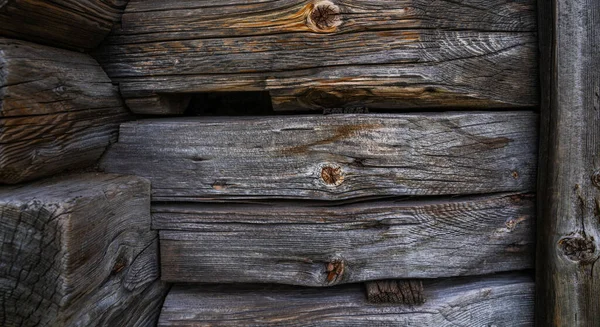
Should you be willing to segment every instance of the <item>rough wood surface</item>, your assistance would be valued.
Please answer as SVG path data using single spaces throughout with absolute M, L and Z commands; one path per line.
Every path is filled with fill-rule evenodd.
M 539 215 L 537 253 L 537 283 L 536 322 L 539 327 L 566 326 L 572 327 L 600 326 L 600 282 L 600 265 L 596 265 L 599 257 L 600 223 L 600 1 L 580 0 L 549 0 L 539 1 L 542 80 L 542 113 L 539 185 Z
M 0 325 L 5 327 L 22 326 L 152 326 L 156 323 L 166 286 L 159 279 L 157 233 L 150 229 L 150 183 L 142 178 L 103 174 L 84 174 L 66 178 L 15 187 L 0 187 Z
M 374 326 L 437 327 L 479 327 L 486 326 L 509 327 L 533 327 L 533 311 L 534 283 L 529 277 L 512 274 L 481 278 L 424 281 L 424 290 L 427 301 L 424 305 L 415 307 L 406 305 L 368 303 L 360 286 L 352 285 L 333 287 L 325 291 L 321 289 L 278 286 L 203 286 L 175 285 L 167 297 L 159 321 L 158 327 L 195 327 L 199 326 L 228 327 L 248 327 L 252 326 L 283 327 L 301 326 L 306 327 L 370 327 Z
M 479 274 L 533 268 L 534 199 L 526 195 L 506 194 L 482 197 L 414 202 L 398 201 L 369 202 L 345 205 L 309 204 L 255 204 L 251 205 L 211 204 L 166 204 L 153 206 L 153 228 L 161 228 L 160 234 L 162 279 L 169 282 L 252 283 L 276 283 L 311 286 L 328 286 L 336 284 L 400 278 L 429 278 Z
M 398 303 L 410 305 L 420 305 L 425 303 L 422 280 L 383 280 L 379 281 L 371 281 L 365 283 L 368 303 Z
M 91 49 L 97 47 L 110 31 L 114 23 L 118 22 L 127 3 L 127 0 L 3 0 L 0 4 L 0 35 L 13 38 L 24 39 L 38 43 L 67 48 L 84 49 Z
M 112 78 L 120 82 L 122 92 L 126 98 L 150 97 L 165 93 L 233 91 L 271 91 L 274 109 L 279 110 L 313 109 L 327 107 L 341 107 L 359 104 L 379 108 L 464 107 L 476 108 L 537 106 L 537 39 L 535 33 L 535 1 L 479 0 L 460 1 L 408 0 L 393 1 L 377 0 L 343 0 L 220 1 L 192 1 L 132 0 L 123 16 L 123 24 L 95 54 Z M 132 106 L 133 111 L 148 109 Z
M 65 169 L 81 168 L 96 163 L 111 141 L 115 141 L 119 123 L 128 119 L 128 112 L 123 106 L 117 89 L 94 59 L 87 55 L 65 50 L 42 46 L 23 41 L 0 38 L 0 183 L 16 183 L 54 174 Z
M 152 182 L 153 201 L 188 201 L 243 200 L 272 198 L 329 200 L 406 195 L 468 194 L 511 191 L 533 191 L 535 182 L 537 151 L 537 115 L 529 112 L 449 113 L 398 115 L 389 114 L 306 116 L 179 118 L 131 122 L 121 125 L 119 142 L 110 148 L 100 164 L 106 171 L 148 177 Z

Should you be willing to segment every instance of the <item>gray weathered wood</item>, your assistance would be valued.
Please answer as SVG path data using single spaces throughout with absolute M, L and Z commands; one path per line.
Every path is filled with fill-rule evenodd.
M 65 50 L 42 46 L 23 41 L 0 38 L 0 183 L 16 183 L 54 174 L 65 169 L 82 168 L 93 164 L 97 161 L 111 141 L 115 141 L 119 123 L 128 119 L 128 113 L 122 103 L 117 89 L 94 59 L 87 55 Z
M 110 31 L 114 23 L 118 22 L 128 1 L 124 0 L 19 0 L 1 0 L 0 5 L 0 35 L 15 38 L 28 40 L 39 43 L 60 47 L 82 49 L 91 49 L 96 47 L 106 36 Z
M 274 198 L 332 200 L 397 195 L 467 194 L 512 191 L 532 191 L 535 183 L 537 148 L 537 115 L 529 112 L 505 112 L 501 113 L 447 113 L 402 115 L 382 114 L 356 115 L 190 118 L 182 119 L 144 120 L 121 125 L 120 139 L 107 153 L 100 164 L 106 171 L 148 177 L 152 182 L 153 201 L 203 201 Z
M 311 286 L 323 286 L 372 280 L 404 278 L 429 278 L 479 274 L 533 268 L 534 203 L 530 196 L 507 194 L 463 199 L 414 202 L 392 201 L 343 205 L 312 204 L 256 204 L 252 205 L 184 204 L 153 205 L 153 227 L 162 229 L 160 233 L 162 279 L 169 282 L 254 283 L 276 283 Z
M 538 213 L 540 218 L 538 226 L 536 321 L 539 327 L 567 326 L 571 327 L 600 326 L 600 265 L 596 265 L 599 257 L 600 227 L 600 0 L 549 0 L 539 1 L 540 19 L 541 67 L 542 77 L 541 136 Z
M 481 327 L 486 326 L 509 327 L 533 327 L 533 310 L 534 284 L 530 277 L 510 274 L 483 278 L 436 280 L 424 282 L 424 291 L 428 301 L 422 306 L 412 306 L 393 304 L 372 304 L 367 302 L 360 285 L 339 286 L 325 290 L 320 289 L 277 286 L 203 286 L 175 285 L 167 297 L 159 321 L 158 327 L 190 327 L 194 326 L 235 327 L 263 326 L 268 327 L 298 326 L 309 327 L 371 327 L 375 326 L 434 327 Z
M 535 1 L 479 0 L 460 1 L 408 0 L 393 1 L 375 0 L 311 1 L 301 0 L 263 1 L 191 1 L 133 0 L 124 14 L 122 27 L 115 32 L 97 53 L 97 57 L 112 78 L 120 82 L 123 95 L 128 98 L 150 97 L 164 93 L 233 91 L 271 91 L 275 110 L 312 109 L 360 104 L 375 108 L 467 107 L 474 108 L 525 107 L 537 105 L 537 39 L 535 33 Z M 331 12 L 325 26 L 315 21 L 318 10 Z M 133 112 L 149 110 L 143 107 L 132 106 Z
M 142 178 L 103 174 L 83 174 L 57 180 L 47 180 L 33 184 L 0 188 L 0 325 L 4 327 L 21 326 L 149 326 L 155 325 L 167 286 L 159 280 L 157 232 L 150 230 L 150 183 Z

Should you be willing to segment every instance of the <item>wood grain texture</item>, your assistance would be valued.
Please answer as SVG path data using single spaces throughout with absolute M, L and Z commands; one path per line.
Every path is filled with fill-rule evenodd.
M 420 305 L 426 302 L 423 293 L 423 287 L 422 280 L 410 280 L 392 280 L 370 281 L 365 283 L 367 301 L 371 303 L 398 303 L 410 305 Z
M 160 235 L 162 280 L 172 282 L 247 283 L 277 283 L 310 286 L 322 286 L 382 279 L 431 278 L 480 274 L 533 268 L 534 199 L 528 196 L 508 194 L 464 199 L 413 202 L 393 201 L 360 203 L 340 206 L 323 204 L 271 204 L 237 205 L 174 204 L 153 206 L 153 228 L 161 228 Z
M 373 326 L 446 327 L 456 326 L 471 327 L 491 326 L 504 327 L 533 327 L 533 310 L 534 284 L 530 277 L 516 275 L 502 275 L 493 277 L 462 279 L 436 280 L 424 282 L 424 291 L 428 301 L 422 306 L 412 306 L 393 304 L 372 304 L 367 302 L 360 285 L 350 285 L 334 287 L 325 291 L 321 289 L 278 286 L 203 286 L 175 285 L 167 297 L 159 321 L 158 327 L 187 327 L 198 326 L 231 327 L 261 326 L 272 327 L 293 327 L 297 326 L 314 327 L 369 327 Z
M 119 142 L 109 149 L 101 162 L 101 167 L 108 172 L 137 175 L 152 179 L 153 201 L 200 201 L 278 199 L 333 200 L 400 195 L 468 194 L 511 191 L 532 191 L 535 183 L 537 148 L 537 115 L 529 112 L 449 113 L 398 115 L 389 114 L 306 116 L 226 117 L 144 120 L 121 125 Z
M 150 183 L 142 178 L 103 174 L 83 174 L 57 180 L 47 180 L 33 184 L 0 188 L 0 325 L 7 327 L 18 326 L 152 326 L 156 323 L 162 301 L 167 289 L 159 279 L 157 232 L 150 230 Z
M 118 23 L 128 0 L 2 0 L 0 4 L 0 35 L 64 48 L 88 50 L 97 47 L 110 31 L 114 24 Z
M 600 326 L 600 286 L 598 282 L 600 265 L 596 265 L 600 254 L 600 35 L 600 2 L 585 0 L 551 0 L 539 1 L 542 85 L 540 169 L 538 191 L 539 195 L 538 210 L 540 219 L 538 224 L 537 263 L 536 322 L 539 327 L 567 326 L 571 327 Z
M 95 54 L 111 78 L 120 82 L 122 92 L 126 98 L 152 97 L 157 94 L 228 91 L 271 91 L 275 110 L 319 109 L 325 107 L 341 107 L 359 104 L 379 108 L 464 107 L 474 108 L 527 107 L 538 105 L 537 81 L 537 39 L 535 33 L 535 1 L 488 0 L 455 2 L 427 0 L 376 1 L 372 0 L 315 1 L 297 0 L 265 1 L 187 1 L 133 0 L 123 16 L 123 24 Z M 319 8 L 336 8 L 331 27 L 316 26 L 312 18 Z M 148 110 L 133 105 L 132 110 Z
M 54 174 L 66 169 L 80 168 L 94 164 L 100 157 L 110 142 L 115 141 L 118 130 L 118 125 L 129 118 L 128 112 L 124 107 L 117 89 L 94 59 L 87 55 L 65 50 L 42 46 L 23 41 L 0 38 L 0 183 L 16 183 Z

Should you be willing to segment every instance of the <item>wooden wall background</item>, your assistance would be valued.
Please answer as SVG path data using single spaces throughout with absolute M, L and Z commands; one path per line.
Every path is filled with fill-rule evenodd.
M 197 1 L 4 0 L 0 2 L 0 181 L 0 325 L 6 326 L 254 326 L 373 326 L 455 326 L 532 326 L 534 307 L 533 255 L 536 251 L 536 323 L 540 326 L 596 326 L 599 319 L 594 274 L 598 254 L 596 142 L 599 68 L 597 1 L 466 0 L 459 3 L 430 0 L 368 1 L 361 0 Z M 271 104 L 241 113 L 271 113 L 260 117 L 166 117 L 129 121 L 147 115 L 189 115 L 217 95 L 236 107 L 250 99 L 260 106 L 268 92 Z M 233 108 L 201 109 L 205 113 L 235 115 Z M 332 109 L 346 114 L 319 115 Z

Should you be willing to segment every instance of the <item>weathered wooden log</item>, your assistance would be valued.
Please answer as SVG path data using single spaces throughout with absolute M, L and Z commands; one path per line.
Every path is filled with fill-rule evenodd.
M 42 0 L 2 0 L 0 4 L 0 35 L 16 38 L 59 47 L 75 49 L 92 49 L 99 45 L 110 31 L 114 24 L 118 22 L 127 3 L 127 0 Z
M 326 327 L 368 327 L 377 326 L 442 327 L 460 326 L 469 327 L 494 326 L 528 327 L 533 326 L 533 310 L 534 284 L 530 277 L 510 274 L 481 278 L 464 278 L 424 281 L 424 291 L 428 301 L 421 306 L 390 304 L 372 304 L 367 302 L 360 285 L 347 285 L 330 288 L 325 292 L 321 289 L 278 286 L 203 286 L 175 285 L 168 295 L 159 320 L 158 327 L 190 327 L 195 326 L 234 327 L 259 326 L 272 327 L 287 326 Z
M 5 327 L 20 326 L 150 326 L 157 321 L 166 287 L 159 279 L 157 234 L 150 229 L 150 183 L 142 178 L 103 174 L 83 174 L 64 179 L 45 181 L 27 185 L 0 188 L 0 309 L 0 325 Z
M 16 183 L 54 174 L 66 169 L 82 168 L 93 164 L 97 161 L 111 141 L 115 141 L 119 123 L 125 121 L 129 115 L 122 103 L 117 89 L 94 59 L 87 55 L 65 50 L 42 46 L 27 42 L 0 38 L 0 131 L 0 183 Z
M 600 326 L 600 282 L 600 265 L 596 264 L 600 256 L 600 67 L 600 2 L 585 0 L 539 0 L 542 86 L 540 169 L 538 191 L 540 195 L 538 203 L 539 213 L 536 280 L 537 284 L 536 322 L 539 327 L 567 326 L 572 327 Z
M 186 204 L 153 205 L 153 228 L 161 229 L 160 234 L 162 279 L 169 282 L 252 283 L 277 283 L 310 286 L 329 286 L 337 284 L 387 279 L 450 277 L 460 275 L 471 275 L 533 268 L 534 204 L 530 196 L 507 194 L 473 198 L 416 202 L 391 201 L 345 205 L 341 206 L 322 204 L 256 204 L 250 205 Z
M 311 109 L 361 104 L 376 108 L 466 107 L 474 108 L 525 107 L 537 105 L 537 39 L 535 33 L 535 1 L 475 0 L 456 2 L 442 2 L 431 0 L 401 0 L 397 1 L 369 0 L 290 0 L 267 2 L 257 0 L 240 2 L 205 1 L 201 3 L 184 0 L 132 0 L 124 13 L 122 25 L 97 52 L 97 57 L 112 78 L 120 82 L 122 93 L 127 98 L 154 97 L 158 94 L 229 91 L 271 91 L 275 110 Z M 134 112 L 149 110 L 143 107 L 130 106 Z
M 107 153 L 100 165 L 105 171 L 143 176 L 152 180 L 153 201 L 192 201 L 241 200 L 273 198 L 331 200 L 399 195 L 465 194 L 513 191 L 530 191 L 534 189 L 537 153 L 537 115 L 529 112 L 506 112 L 502 113 L 450 113 L 399 115 L 387 114 L 352 115 L 248 117 L 219 117 L 188 119 L 144 120 L 121 125 L 120 139 Z

